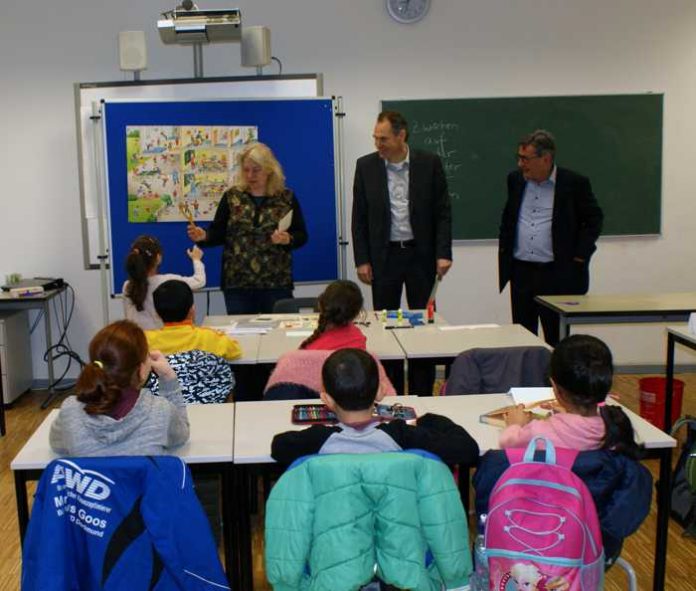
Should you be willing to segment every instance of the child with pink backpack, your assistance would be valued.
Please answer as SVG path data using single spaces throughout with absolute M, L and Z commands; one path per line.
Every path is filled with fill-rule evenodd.
M 573 470 L 580 451 L 613 450 L 622 460 L 592 459 L 612 465 L 613 469 L 638 474 L 633 483 L 641 482 L 640 490 L 635 490 L 635 513 L 642 518 L 626 523 L 622 533 L 637 526 L 649 508 L 651 481 L 631 458 L 637 458 L 640 450 L 634 440 L 631 423 L 620 407 L 603 404 L 612 384 L 613 371 L 611 352 L 601 340 L 586 335 L 574 335 L 562 341 L 552 353 L 549 376 L 561 410 L 546 420 L 533 420 L 521 409 L 516 409 L 507 416 L 508 425 L 500 437 L 501 447 L 507 448 L 503 458 L 483 458 L 480 473 L 474 479 L 479 507 L 479 492 L 488 495 L 485 535 L 477 538 L 475 550 L 478 558 L 477 571 L 472 578 L 472 589 L 494 589 L 498 591 L 538 590 L 577 591 L 602 589 L 604 567 L 603 534 L 593 496 L 585 483 Z M 490 490 L 483 482 L 499 469 L 503 460 L 507 466 Z M 619 490 L 625 503 L 633 492 Z M 500 455 L 504 452 L 488 452 Z

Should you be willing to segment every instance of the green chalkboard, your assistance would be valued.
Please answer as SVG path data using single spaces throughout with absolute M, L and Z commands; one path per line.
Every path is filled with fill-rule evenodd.
M 556 161 L 558 165 L 588 176 L 605 216 L 603 235 L 659 234 L 660 230 L 663 96 L 658 94 L 637 95 L 576 96 L 469 99 L 382 100 L 382 108 L 400 111 L 410 123 L 409 145 L 439 153 L 446 171 L 453 204 L 453 234 L 455 239 L 497 239 L 500 217 L 506 198 L 506 174 L 517 166 L 515 156 L 519 138 L 539 127 L 550 131 L 556 136 L 557 148 Z

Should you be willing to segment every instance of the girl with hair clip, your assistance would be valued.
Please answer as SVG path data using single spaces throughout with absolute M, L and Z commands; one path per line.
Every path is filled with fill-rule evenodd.
M 162 262 L 162 249 L 159 241 L 154 236 L 142 235 L 134 241 L 127 256 L 125 264 L 128 278 L 123 286 L 124 313 L 126 318 L 136 323 L 144 330 L 160 329 L 164 324 L 155 309 L 152 295 L 156 288 L 166 281 L 174 279 L 185 282 L 194 290 L 204 287 L 206 283 L 205 268 L 202 260 L 203 253 L 201 249 L 194 245 L 187 253 L 193 264 L 193 275 L 188 277 L 175 274 L 159 274 L 158 270 Z
M 354 282 L 347 280 L 338 280 L 331 283 L 318 298 L 319 316 L 317 327 L 313 334 L 300 344 L 300 349 L 319 350 L 334 350 L 348 348 L 366 349 L 366 337 L 353 322 L 363 312 L 363 298 L 360 289 Z
M 176 374 L 160 351 L 150 351 L 143 331 L 133 322 L 122 320 L 108 325 L 96 334 L 89 346 L 90 362 L 83 368 L 75 387 L 76 395 L 65 400 L 50 430 L 50 446 L 58 453 L 69 456 L 162 455 L 170 447 L 182 444 L 189 439 L 189 425 L 186 406 Z M 142 387 L 152 370 L 159 376 L 159 396 L 155 396 Z
M 619 406 L 604 404 L 613 381 L 613 365 L 611 352 L 604 342 L 590 335 L 572 335 L 561 341 L 552 353 L 550 364 L 550 379 L 558 404 L 557 412 L 545 419 L 533 420 L 522 404 L 506 414 L 507 426 L 500 435 L 500 447 L 524 447 L 534 436 L 546 436 L 555 446 L 582 451 L 604 449 L 618 452 L 635 459 L 640 456 L 640 447 L 635 443 L 633 428 L 627 416 Z

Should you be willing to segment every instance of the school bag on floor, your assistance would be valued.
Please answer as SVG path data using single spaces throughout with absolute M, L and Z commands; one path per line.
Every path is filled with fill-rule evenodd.
M 571 470 L 578 451 L 557 448 L 545 437 L 535 437 L 525 449 L 511 449 L 505 450 L 511 465 L 501 476 L 491 493 L 485 531 L 485 547 L 489 576 L 489 589 L 497 591 L 516 591 L 520 589 L 571 591 L 596 591 L 603 588 L 604 558 L 599 521 L 592 497 L 585 484 Z M 537 441 L 545 442 L 545 452 L 536 450 Z
M 671 506 L 671 516 L 685 529 L 684 534 L 690 536 L 696 536 L 696 419 L 688 416 L 677 421 L 672 428 L 672 436 L 676 436 L 677 432 L 685 425 L 687 426 L 687 436 L 672 477 Z

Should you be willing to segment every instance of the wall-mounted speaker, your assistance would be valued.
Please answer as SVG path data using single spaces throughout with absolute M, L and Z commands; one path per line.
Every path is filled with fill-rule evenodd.
M 121 31 L 118 35 L 119 57 L 120 69 L 124 71 L 139 71 L 147 68 L 147 49 L 144 31 Z
M 270 28 L 262 26 L 255 26 L 251 27 L 243 27 L 241 39 L 241 58 L 242 66 L 247 67 L 260 67 L 268 65 L 272 60 L 271 49 Z

